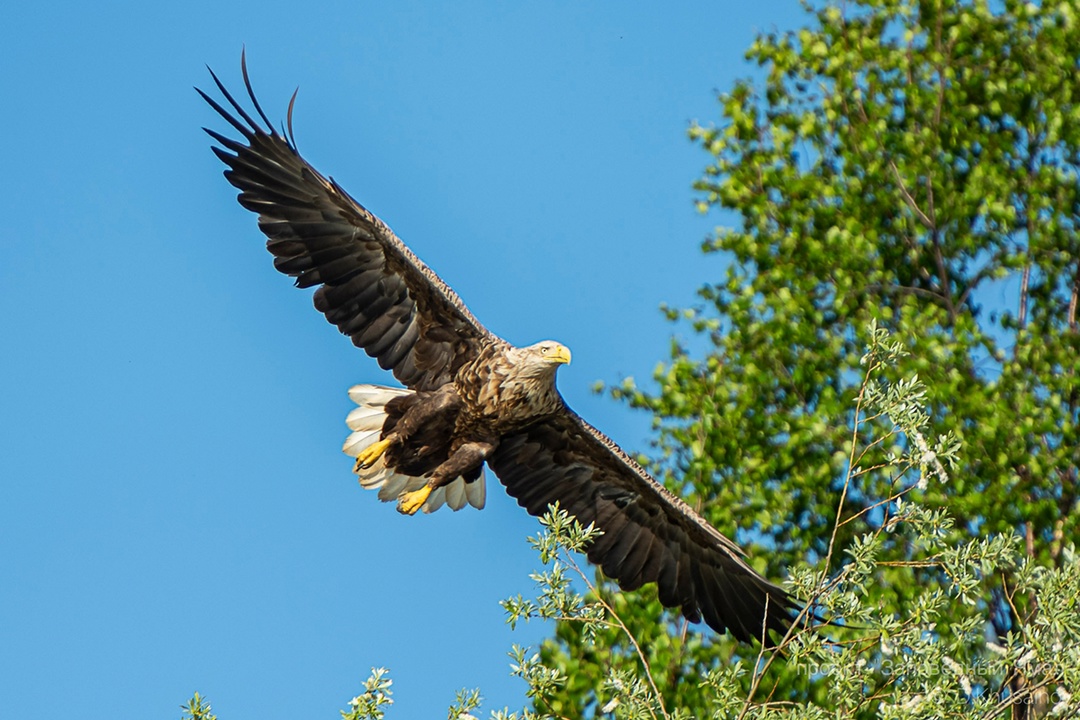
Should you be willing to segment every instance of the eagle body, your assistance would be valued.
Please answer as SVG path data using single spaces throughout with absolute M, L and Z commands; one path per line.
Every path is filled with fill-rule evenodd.
M 276 268 L 302 288 L 314 288 L 314 307 L 402 386 L 355 385 L 348 392 L 356 406 L 345 419 L 350 431 L 343 452 L 357 459 L 354 469 L 362 487 L 378 491 L 379 500 L 396 501 L 403 513 L 485 506 L 485 469 L 491 469 L 508 492 L 530 515 L 543 515 L 553 503 L 603 533 L 587 550 L 587 557 L 627 591 L 655 582 L 661 604 L 747 643 L 785 634 L 802 606 L 783 589 L 763 578 L 746 562 L 743 550 L 657 481 L 614 442 L 568 408 L 555 387 L 556 369 L 571 360 L 569 350 L 552 340 L 516 348 L 483 327 L 454 292 L 383 223 L 335 182 L 316 171 L 298 152 L 293 137 L 290 101 L 287 132 L 277 132 L 256 100 L 242 60 L 243 80 L 258 121 L 210 73 L 231 111 L 200 90 L 200 94 L 241 137 L 237 140 L 207 128 L 241 205 L 255 214 Z
M 452 381 L 435 390 L 403 393 L 386 402 L 377 440 L 393 439 L 384 452 L 382 468 L 413 478 L 426 478 L 435 490 L 459 478 L 470 484 L 479 480 L 481 466 L 488 455 L 496 450 L 502 437 L 525 428 L 559 411 L 565 405 L 555 386 L 555 375 L 558 365 L 569 360 L 569 352 L 556 342 L 546 341 L 527 348 L 516 348 L 501 340 L 485 344 L 471 361 L 459 368 Z M 371 444 L 350 448 L 348 440 L 346 453 L 355 456 Z M 366 423 L 357 431 L 362 433 L 375 423 Z M 361 407 L 375 409 L 379 406 L 361 403 Z

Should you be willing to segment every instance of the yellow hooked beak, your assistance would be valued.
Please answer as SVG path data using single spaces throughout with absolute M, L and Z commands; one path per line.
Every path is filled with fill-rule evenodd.
M 571 360 L 571 353 L 569 349 L 562 345 L 556 345 L 548 355 L 548 358 L 554 362 L 561 364 L 570 364 Z

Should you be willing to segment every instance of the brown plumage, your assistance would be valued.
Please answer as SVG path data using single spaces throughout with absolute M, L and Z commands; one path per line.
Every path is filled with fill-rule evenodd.
M 378 489 L 381 500 L 397 500 L 402 512 L 431 511 L 446 503 L 455 509 L 484 503 L 483 466 L 489 465 L 513 498 L 532 515 L 542 515 L 555 501 L 584 524 L 594 523 L 604 534 L 588 549 L 588 558 L 628 591 L 654 581 L 664 606 L 680 609 L 684 617 L 748 642 L 769 633 L 784 634 L 800 607 L 785 591 L 761 577 L 746 563 L 742 550 L 651 477 L 615 443 L 569 410 L 555 388 L 556 369 L 571 358 L 566 348 L 550 340 L 525 348 L 515 348 L 483 328 L 456 295 L 381 222 L 333 181 L 322 176 L 299 155 L 294 144 L 290 102 L 287 136 L 277 133 L 254 97 L 245 66 L 242 75 L 260 124 L 213 78 L 235 115 L 200 90 L 202 97 L 243 137 L 241 142 L 207 129 L 220 146 L 212 150 L 229 168 L 224 175 L 240 192 L 239 203 L 257 214 L 276 268 L 295 278 L 298 287 L 315 287 L 314 306 L 405 386 L 405 390 L 362 385 L 349 391 L 359 407 L 351 413 L 345 451 L 358 458 L 356 471 L 363 486 Z

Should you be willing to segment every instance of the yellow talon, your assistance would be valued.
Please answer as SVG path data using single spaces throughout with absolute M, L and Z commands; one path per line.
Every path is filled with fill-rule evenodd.
M 378 441 L 366 448 L 358 454 L 354 470 L 356 472 L 374 465 L 383 454 L 392 442 L 392 438 L 387 438 Z
M 407 515 L 413 515 L 421 508 L 428 498 L 433 489 L 429 486 L 425 485 L 418 490 L 410 492 L 404 492 L 399 496 L 397 506 L 398 511 Z

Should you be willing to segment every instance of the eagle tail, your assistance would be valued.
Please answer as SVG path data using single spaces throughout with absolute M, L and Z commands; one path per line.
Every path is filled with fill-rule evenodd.
M 343 452 L 350 457 L 356 457 L 371 445 L 379 440 L 387 414 L 385 407 L 390 400 L 414 392 L 410 390 L 366 384 L 360 384 L 349 389 L 349 396 L 358 406 L 349 413 L 345 422 L 351 431 L 343 446 Z M 396 501 L 402 493 L 419 490 L 426 482 L 428 478 L 403 475 L 386 466 L 383 455 L 372 466 L 356 470 L 362 488 L 378 490 L 378 498 L 384 502 Z M 484 506 L 486 499 L 485 479 L 482 470 L 480 476 L 472 482 L 468 482 L 462 477 L 458 477 L 448 484 L 434 490 L 421 508 L 426 513 L 434 512 L 445 504 L 456 512 L 468 504 L 481 510 Z

